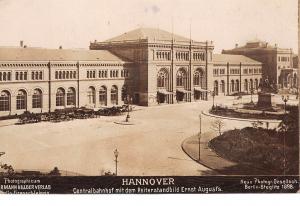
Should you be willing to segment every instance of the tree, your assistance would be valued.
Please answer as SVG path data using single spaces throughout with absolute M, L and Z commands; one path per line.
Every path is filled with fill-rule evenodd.
M 58 176 L 62 175 L 61 174 L 58 168 L 59 167 L 53 167 L 55 168 L 51 171 L 50 171 L 49 175 Z
M 290 145 L 299 144 L 299 119 L 298 114 L 299 116 L 299 111 L 298 106 L 291 106 L 286 109 L 289 111 L 289 112 L 283 116 L 283 118 L 281 122 L 278 127 L 278 131 L 285 137 L 289 137 L 287 139 L 288 144 Z
M 221 119 L 217 119 L 211 123 L 211 127 L 213 130 L 218 132 L 220 136 L 222 134 L 222 130 L 225 125 L 224 121 Z
M 1 168 L 5 171 L 3 173 L 7 175 L 13 175 L 15 171 L 14 170 L 12 166 L 11 165 L 3 164 L 1 166 L 0 164 L 0 168 Z

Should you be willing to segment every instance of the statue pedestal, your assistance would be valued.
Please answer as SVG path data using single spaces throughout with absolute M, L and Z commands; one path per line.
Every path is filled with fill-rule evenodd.
M 272 99 L 274 95 L 273 95 L 270 93 L 260 93 L 258 94 L 258 98 L 257 107 L 260 108 L 271 108 L 272 106 Z

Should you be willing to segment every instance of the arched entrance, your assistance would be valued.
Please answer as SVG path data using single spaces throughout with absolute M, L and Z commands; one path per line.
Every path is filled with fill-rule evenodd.
M 168 94 L 169 96 L 168 87 L 168 79 L 169 77 L 167 69 L 163 68 L 159 70 L 157 74 L 157 100 L 158 104 L 167 103 L 168 103 Z
M 194 89 L 194 100 L 204 100 L 207 95 L 207 90 L 205 88 L 204 76 L 204 72 L 202 68 L 197 68 L 194 73 L 193 77 Z
M 178 102 L 187 101 L 186 92 L 187 94 L 187 73 L 185 69 L 184 68 L 180 68 L 177 73 L 176 76 L 176 88 L 177 86 L 176 93 L 176 99 Z

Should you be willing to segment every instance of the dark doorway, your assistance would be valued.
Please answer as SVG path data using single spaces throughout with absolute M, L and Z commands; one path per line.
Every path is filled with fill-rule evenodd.
M 159 104 L 164 103 L 165 103 L 166 99 L 166 95 L 162 93 L 158 92 L 157 95 L 157 100 Z
M 194 99 L 196 100 L 200 100 L 201 94 L 201 92 L 196 90 L 194 92 Z
M 183 92 L 177 91 L 176 94 L 176 100 L 179 101 L 184 101 L 185 100 L 184 97 L 185 99 L 185 94 Z
M 137 104 L 138 106 L 139 102 L 139 94 L 137 93 L 134 94 L 134 99 L 133 100 L 134 104 Z

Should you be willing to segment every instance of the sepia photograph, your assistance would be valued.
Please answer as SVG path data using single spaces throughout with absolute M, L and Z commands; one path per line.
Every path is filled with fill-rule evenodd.
M 0 0 L 0 193 L 7 194 L 133 194 L 208 193 L 295 193 L 299 191 L 299 98 L 298 13 L 299 5 L 297 0 L 213 0 L 48 0 Z

